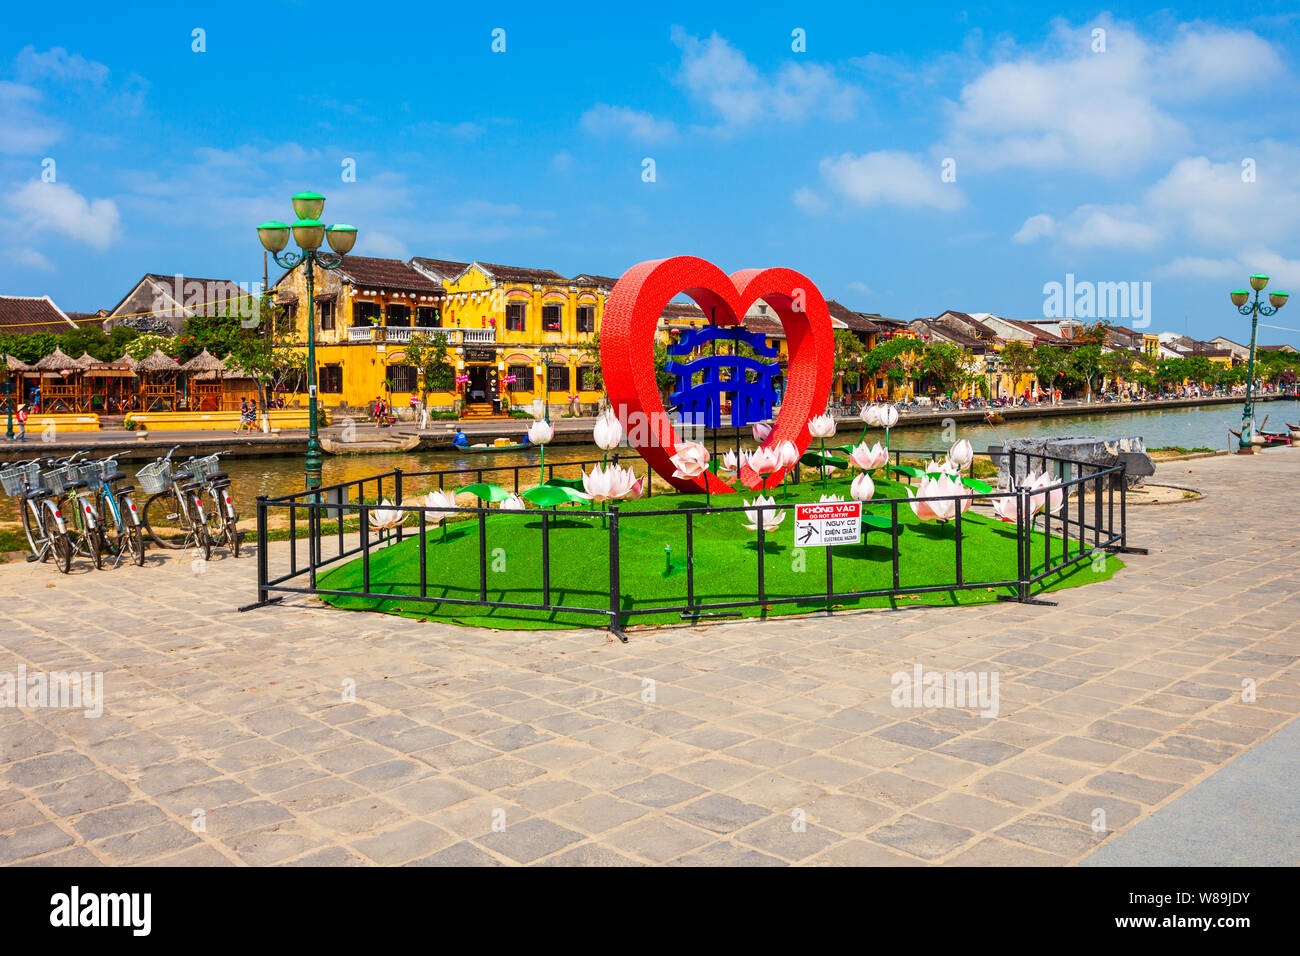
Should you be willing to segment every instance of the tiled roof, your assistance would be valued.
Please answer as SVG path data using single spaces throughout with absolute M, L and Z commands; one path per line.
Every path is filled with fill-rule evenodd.
M 1038 341 L 1049 344 L 1057 345 L 1070 344 L 1070 341 L 1044 328 L 1040 328 L 1023 321 L 999 317 L 1004 322 L 1034 336 Z
M 975 337 L 964 332 L 950 324 L 940 322 L 935 319 L 916 319 L 911 323 L 912 327 L 924 337 L 934 337 L 952 342 L 963 348 L 973 350 L 986 348 L 988 343 L 984 340 Z
M 669 301 L 661 312 L 660 321 L 668 322 L 688 320 L 701 321 L 706 318 L 704 312 L 693 302 L 685 302 Z
M 98 327 L 102 328 L 104 322 L 108 316 L 104 314 L 96 313 L 74 312 L 67 312 L 66 315 L 80 328 L 89 328 Z
M 535 269 L 476 261 L 472 264 L 477 266 L 493 278 L 507 281 L 529 283 L 562 284 L 568 284 L 569 280 L 557 272 L 547 269 Z
M 848 328 L 855 331 L 875 332 L 880 330 L 880 326 L 865 315 L 849 309 L 837 301 L 832 299 L 827 301 L 828 310 L 833 318 L 840 320 Z
M 413 266 L 428 273 L 432 273 L 439 279 L 444 282 L 453 280 L 469 267 L 469 263 L 450 260 L 445 260 L 422 257 L 413 257 L 410 261 Z
M 348 279 L 358 287 L 437 293 L 442 291 L 443 287 L 400 260 L 357 256 L 350 255 L 345 257 L 336 271 L 340 276 Z
M 62 333 L 77 328 L 76 324 L 52 302 L 48 296 L 34 297 L 0 296 L 0 332 L 17 333 L 34 333 L 39 332 Z
M 593 285 L 606 290 L 612 289 L 618 280 L 617 278 L 603 275 L 583 273 L 573 277 L 572 282 L 579 285 Z

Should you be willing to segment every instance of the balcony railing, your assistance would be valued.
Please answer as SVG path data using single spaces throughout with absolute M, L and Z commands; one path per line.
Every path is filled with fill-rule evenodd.
M 466 329 L 418 326 L 353 326 L 347 330 L 347 338 L 348 342 L 405 343 L 409 342 L 413 334 L 423 334 L 429 336 L 440 333 L 446 336 L 448 344 L 494 344 L 495 340 L 495 329 Z

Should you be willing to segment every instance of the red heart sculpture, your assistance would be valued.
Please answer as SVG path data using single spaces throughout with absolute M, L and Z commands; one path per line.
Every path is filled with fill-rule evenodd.
M 782 407 L 764 448 L 790 440 L 802 456 L 809 442 L 808 420 L 824 410 L 831 387 L 834 358 L 833 332 L 826 303 L 815 285 L 802 274 L 786 268 L 740 270 L 729 277 L 710 262 L 690 255 L 643 262 L 625 271 L 606 300 L 601 331 L 601 364 L 608 397 L 632 446 L 660 476 L 681 491 L 708 490 L 721 493 L 736 491 L 711 472 L 692 478 L 673 478 L 677 436 L 664 408 L 656 380 L 653 342 L 662 310 L 671 299 L 684 292 L 696 302 L 715 325 L 739 325 L 751 304 L 762 298 L 779 316 L 786 336 L 789 361 Z M 761 478 L 746 464 L 738 477 L 743 486 L 756 486 Z

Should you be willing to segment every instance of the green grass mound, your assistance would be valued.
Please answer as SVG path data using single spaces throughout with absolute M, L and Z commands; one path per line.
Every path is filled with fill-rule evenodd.
M 733 609 L 726 613 L 749 617 L 843 608 L 982 604 L 1016 592 L 1013 587 L 950 588 L 956 577 L 955 525 L 919 521 L 906 504 L 898 505 L 899 583 L 903 595 L 827 600 L 827 548 L 795 546 L 793 509 L 779 529 L 766 535 L 763 559 L 765 605 Z M 449 521 L 445 533 L 430 522 L 426 551 L 426 594 L 431 598 L 480 599 L 479 549 L 486 555 L 486 598 L 492 602 L 543 604 L 542 523 L 539 510 L 490 513 L 481 545 L 477 518 Z M 704 495 L 672 494 L 620 504 L 620 606 L 624 612 L 687 604 L 686 519 L 680 510 L 705 506 Z M 419 600 L 419 533 L 408 528 L 403 539 L 372 548 L 369 564 L 370 592 L 393 595 L 381 600 L 342 594 L 324 596 L 337 608 L 376 611 L 427 620 L 510 629 L 542 629 L 607 625 L 609 617 L 560 609 L 498 608 Z M 608 530 L 602 517 L 581 515 L 561 506 L 549 519 L 550 605 L 608 610 L 610 599 Z M 746 529 L 744 512 L 694 516 L 692 523 L 694 602 L 702 605 L 759 599 L 757 533 Z M 975 506 L 963 515 L 962 577 L 968 583 L 1009 581 L 1017 578 L 1016 529 Z M 886 590 L 894 583 L 890 532 L 863 525 L 863 543 L 831 547 L 834 592 Z M 1034 593 L 1104 581 L 1124 565 L 1112 555 L 1081 561 L 1042 580 Z M 363 591 L 363 562 L 358 558 L 319 574 L 318 588 L 335 591 Z M 817 501 L 823 492 L 848 496 L 848 478 L 829 480 L 825 489 L 815 479 L 790 487 L 787 499 L 779 489 L 766 493 L 778 502 Z M 1030 548 L 1033 573 L 1042 571 L 1049 547 L 1053 564 L 1061 560 L 1063 543 L 1054 533 L 1049 544 L 1037 529 Z M 623 625 L 676 623 L 682 620 L 678 611 L 623 614 Z M 902 483 L 877 481 L 875 499 L 907 497 Z M 749 495 L 713 496 L 713 506 L 740 506 Z M 890 506 L 869 503 L 866 512 L 889 519 Z M 1078 543 L 1070 542 L 1069 556 L 1077 555 Z

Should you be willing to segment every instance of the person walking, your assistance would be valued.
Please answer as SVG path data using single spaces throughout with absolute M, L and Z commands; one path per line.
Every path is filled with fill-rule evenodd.
M 247 399 L 245 399 L 241 402 L 240 415 L 240 419 L 234 431 L 235 436 L 240 434 L 248 420 L 249 406 Z
M 26 442 L 26 424 L 28 416 L 27 407 L 26 403 L 20 403 L 17 407 L 16 419 L 19 426 L 19 430 L 15 440 Z

